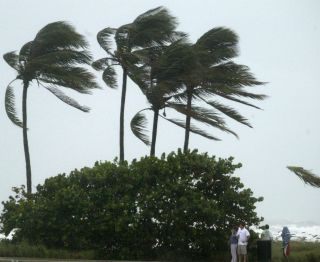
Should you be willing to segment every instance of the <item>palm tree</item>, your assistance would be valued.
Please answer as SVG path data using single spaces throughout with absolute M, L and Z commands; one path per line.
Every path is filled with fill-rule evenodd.
M 239 103 L 258 108 L 258 107 L 248 102 L 241 99 L 240 97 L 260 100 L 265 99 L 266 95 L 250 93 L 244 90 L 244 87 L 249 86 L 261 85 L 265 83 L 257 81 L 246 66 L 234 63 L 230 60 L 237 56 L 237 49 L 238 37 L 232 30 L 222 27 L 218 27 L 210 30 L 198 39 L 196 43 L 190 47 L 188 56 L 192 56 L 191 60 L 193 61 L 192 65 L 185 69 L 186 74 L 182 77 L 185 88 L 184 94 L 179 94 L 173 98 L 183 102 L 178 110 L 186 112 L 185 131 L 184 152 L 188 151 L 190 131 L 191 118 L 206 124 L 213 126 L 237 136 L 236 133 L 225 127 L 225 123 L 221 118 L 217 118 L 219 112 L 222 113 L 243 124 L 251 127 L 246 118 L 239 114 L 236 110 L 217 101 L 207 100 L 212 97 L 217 96 Z M 212 108 L 211 111 L 202 107 L 195 107 L 193 104 L 194 100 L 204 102 Z
M 186 111 L 181 109 L 181 105 L 170 100 L 175 97 L 177 93 L 181 92 L 182 84 L 180 76 L 185 74 L 184 69 L 185 71 L 184 65 L 192 66 L 192 62 L 189 58 L 188 54 L 190 54 L 190 44 L 186 43 L 186 39 L 181 33 L 179 38 L 168 46 L 156 47 L 139 50 L 132 53 L 140 59 L 140 67 L 136 67 L 134 71 L 135 78 L 134 80 L 138 85 L 146 97 L 150 105 L 151 106 L 141 110 L 135 115 L 131 121 L 131 128 L 133 133 L 143 142 L 147 145 L 151 145 L 150 155 L 153 156 L 155 153 L 158 121 L 159 117 L 164 119 L 181 127 L 184 127 L 183 121 L 176 119 L 171 119 L 166 117 L 165 109 L 168 108 L 175 110 L 184 115 L 186 115 Z M 143 113 L 148 110 L 153 112 L 152 140 L 151 144 L 146 133 L 147 118 Z M 215 139 L 216 138 L 194 126 L 190 126 L 190 131 L 204 136 L 211 139 Z M 163 109 L 163 116 L 159 113 Z
M 176 26 L 176 20 L 164 7 L 157 7 L 146 12 L 137 17 L 133 22 L 122 26 L 116 29 L 108 27 L 99 32 L 97 36 L 98 43 L 107 53 L 107 57 L 95 61 L 92 65 L 95 69 L 103 71 L 102 77 L 104 81 L 109 87 L 113 88 L 117 87 L 116 75 L 114 67 L 116 65 L 120 65 L 122 69 L 122 87 L 120 111 L 120 124 L 119 137 L 120 155 L 119 153 L 120 162 L 124 160 L 124 115 L 126 94 L 127 82 L 127 76 L 133 79 L 135 78 L 134 72 L 132 72 L 133 66 L 137 61 L 136 57 L 132 55 L 132 52 L 141 48 L 146 48 L 151 46 L 164 44 L 172 38 L 172 34 Z M 111 37 L 114 36 L 116 47 L 113 51 Z
M 78 34 L 70 24 L 61 21 L 48 24 L 39 31 L 33 41 L 27 42 L 20 50 L 19 54 L 12 52 L 7 53 L 3 56 L 5 61 L 13 68 L 17 71 L 17 76 L 8 86 L 6 90 L 5 101 L 6 112 L 10 120 L 15 124 L 23 129 L 23 138 L 26 166 L 27 188 L 28 193 L 32 193 L 31 169 L 29 149 L 27 132 L 28 128 L 27 121 L 27 92 L 32 83 L 35 82 L 52 93 L 58 98 L 69 105 L 85 112 L 89 111 L 88 107 L 80 105 L 73 99 L 64 94 L 58 87 L 70 88 L 80 93 L 89 94 L 91 89 L 98 88 L 98 86 L 94 80 L 94 76 L 86 69 L 80 66 L 82 64 L 91 64 L 91 55 L 87 50 L 88 44 L 82 35 Z M 22 110 L 22 121 L 18 118 L 15 108 L 15 97 L 11 83 L 16 80 L 21 80 L 23 85 Z
M 303 168 L 304 167 L 292 166 L 287 166 L 288 169 L 299 177 L 305 183 L 310 185 L 314 187 L 320 188 L 320 177 L 314 174 L 310 171 Z

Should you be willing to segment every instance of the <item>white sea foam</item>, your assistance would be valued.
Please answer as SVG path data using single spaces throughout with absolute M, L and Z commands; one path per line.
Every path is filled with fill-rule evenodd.
M 287 224 L 284 226 L 287 226 L 292 236 L 292 240 L 300 241 L 313 242 L 320 242 L 320 225 L 308 225 Z M 269 229 L 273 236 L 274 241 L 275 240 L 281 240 L 281 235 L 282 229 L 284 225 L 273 225 L 269 224 L 270 228 Z M 257 229 L 253 231 L 255 231 L 260 234 L 261 234 L 262 230 L 261 229 Z

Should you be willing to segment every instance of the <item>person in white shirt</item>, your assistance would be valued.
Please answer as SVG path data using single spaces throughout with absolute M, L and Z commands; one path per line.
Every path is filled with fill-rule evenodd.
M 244 223 L 240 223 L 239 228 L 237 233 L 238 239 L 238 250 L 239 262 L 243 261 L 244 262 L 248 261 L 247 260 L 247 246 L 250 235 L 249 231 L 244 227 Z

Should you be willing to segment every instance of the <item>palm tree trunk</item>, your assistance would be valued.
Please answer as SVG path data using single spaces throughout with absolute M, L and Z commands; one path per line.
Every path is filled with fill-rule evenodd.
M 152 140 L 151 145 L 150 156 L 154 156 L 155 154 L 156 137 L 157 135 L 158 118 L 159 114 L 159 109 L 155 109 L 157 110 L 154 110 L 153 127 L 152 134 Z
M 31 194 L 32 192 L 32 188 L 31 171 L 31 167 L 29 149 L 28 143 L 27 128 L 27 91 L 29 83 L 28 82 L 24 82 L 23 91 L 22 105 L 23 117 L 23 140 L 25 157 L 26 167 L 27 190 L 27 193 Z
M 123 162 L 124 160 L 124 120 L 125 102 L 126 97 L 127 79 L 127 71 L 124 67 L 123 69 L 122 90 L 121 98 L 120 117 L 120 136 L 119 140 L 120 150 L 120 162 Z
M 189 144 L 190 126 L 191 122 L 191 118 L 190 114 L 192 105 L 192 90 L 188 90 L 187 95 L 187 111 L 186 120 L 185 133 L 184 148 L 184 152 L 185 154 L 188 150 Z

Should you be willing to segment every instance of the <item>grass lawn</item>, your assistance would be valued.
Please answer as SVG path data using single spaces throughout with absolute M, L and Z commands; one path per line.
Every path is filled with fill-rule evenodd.
M 320 244 L 319 242 L 315 243 L 309 242 L 292 242 L 290 243 L 291 247 L 291 253 L 289 259 L 290 262 L 295 262 L 299 261 L 304 262 L 302 261 L 311 262 L 320 262 Z M 284 261 L 282 255 L 282 249 L 281 242 L 274 242 L 272 246 L 272 262 Z

